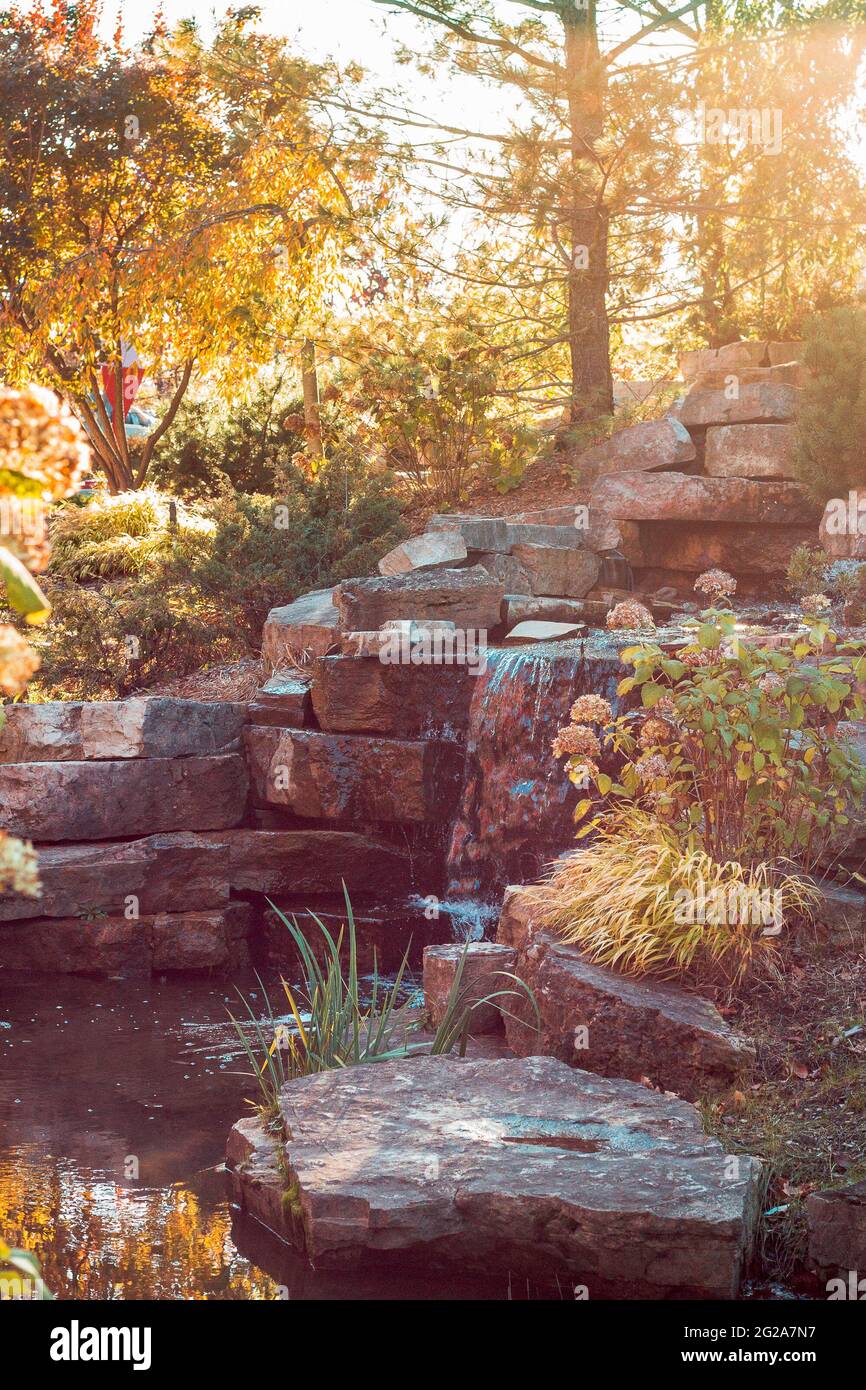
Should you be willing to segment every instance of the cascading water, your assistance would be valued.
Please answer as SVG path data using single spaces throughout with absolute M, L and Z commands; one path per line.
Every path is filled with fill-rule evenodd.
M 496 919 L 504 885 L 536 878 L 547 863 L 574 842 L 573 810 L 578 796 L 550 748 L 556 728 L 567 721 L 571 705 L 579 694 L 592 691 L 604 695 L 615 706 L 617 681 L 621 676 L 616 644 L 600 633 L 585 641 L 489 650 L 486 670 L 479 676 L 470 711 L 464 787 L 448 855 L 448 891 L 441 910 L 450 915 L 455 936 L 479 938 Z

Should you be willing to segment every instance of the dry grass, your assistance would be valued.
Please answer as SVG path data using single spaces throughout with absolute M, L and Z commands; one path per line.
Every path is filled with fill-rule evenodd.
M 751 971 L 776 969 L 778 926 L 809 914 L 816 890 L 795 875 L 779 872 L 764 864 L 748 867 L 734 861 L 716 862 L 700 848 L 683 848 L 673 834 L 652 817 L 632 808 L 607 818 L 593 843 L 554 863 L 546 882 L 530 890 L 544 925 L 558 932 L 566 942 L 579 946 L 591 961 L 635 975 L 650 974 L 663 978 L 687 976 L 724 982 L 732 989 Z M 776 920 L 756 910 L 769 902 L 776 908 Z
M 272 673 L 260 660 L 253 658 L 244 658 L 227 664 L 203 668 L 188 675 L 158 684 L 137 693 L 210 701 L 250 701 Z

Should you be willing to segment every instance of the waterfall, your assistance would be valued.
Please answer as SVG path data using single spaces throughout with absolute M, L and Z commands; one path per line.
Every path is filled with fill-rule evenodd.
M 550 749 L 555 730 L 567 721 L 571 705 L 578 694 L 593 691 L 615 703 L 616 683 L 623 673 L 617 654 L 620 644 L 604 634 L 595 634 L 586 641 L 489 649 L 486 670 L 479 675 L 470 710 L 464 786 L 448 854 L 446 900 L 442 907 L 451 917 L 455 935 L 480 937 L 496 918 L 502 890 L 508 883 L 534 880 L 552 858 L 574 843 L 573 811 L 578 795 L 565 775 L 563 761 L 554 758 Z

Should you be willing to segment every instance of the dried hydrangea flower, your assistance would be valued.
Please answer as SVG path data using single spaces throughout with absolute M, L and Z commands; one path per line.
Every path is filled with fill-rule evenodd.
M 40 658 L 15 628 L 8 624 L 0 624 L 0 693 L 9 696 L 14 696 L 22 693 L 33 674 L 39 669 Z
M 737 589 L 737 580 L 723 569 L 713 568 L 701 574 L 695 582 L 694 587 L 695 591 L 705 593 L 714 599 L 729 598 Z
M 572 706 L 570 714 L 571 720 L 575 722 L 587 721 L 591 723 L 607 724 L 612 720 L 613 714 L 610 704 L 607 700 L 596 694 L 589 693 L 579 696 Z
M 651 716 L 645 720 L 641 728 L 639 736 L 639 743 L 642 749 L 665 742 L 670 742 L 673 735 L 671 728 L 664 720 Z
M 677 652 L 678 659 L 686 666 L 692 668 L 705 667 L 716 663 L 720 658 L 719 648 L 701 648 L 692 650 L 681 650 Z
M 599 768 L 594 760 L 587 758 L 571 765 L 569 769 L 569 778 L 576 786 L 584 788 L 599 775 Z
M 800 605 L 804 612 L 809 613 L 817 613 L 831 607 L 831 601 L 825 594 L 812 594 L 802 597 Z
M 32 493 L 46 501 L 60 500 L 76 493 L 90 465 L 90 450 L 85 432 L 66 404 L 60 401 L 52 391 L 38 386 L 28 386 L 21 390 L 0 386 L 0 470 L 18 476 L 32 485 Z M 17 491 L 13 482 L 8 490 Z
M 0 831 L 0 892 L 4 893 L 11 892 L 30 897 L 40 897 L 41 889 L 38 874 L 38 860 L 36 852 L 31 844 L 8 835 L 5 831 Z
M 655 629 L 655 623 L 651 613 L 644 605 L 635 600 L 624 600 L 613 607 L 607 614 L 606 625 L 609 630 L 625 629 L 634 630 L 645 628 Z
M 668 694 L 664 694 L 658 700 L 655 707 L 657 714 L 664 716 L 669 719 L 675 718 L 678 714 L 676 703 L 673 697 Z
M 662 754 L 645 756 L 638 760 L 635 767 L 639 780 L 643 783 L 649 783 L 666 778 L 669 774 L 670 768 L 667 760 Z
M 594 758 L 600 756 L 601 748 L 598 738 L 592 730 L 585 725 L 570 724 L 560 729 L 554 738 L 552 748 L 555 757 L 579 755 Z

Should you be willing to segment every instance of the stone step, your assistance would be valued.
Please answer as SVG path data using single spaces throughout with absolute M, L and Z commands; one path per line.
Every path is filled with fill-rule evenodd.
M 247 705 L 240 702 L 202 701 L 164 697 L 140 697 L 122 701 L 66 702 L 9 705 L 4 709 L 5 721 L 0 731 L 0 763 L 99 759 L 172 758 L 218 754 L 236 749 L 247 718 Z
M 8 970 L 137 978 L 166 973 L 233 972 L 249 966 L 247 942 L 254 910 L 248 903 L 239 902 L 208 910 L 184 912 L 166 912 L 131 920 L 125 916 L 80 915 L 60 919 L 44 918 L 0 925 L 0 966 Z
M 284 807 L 300 817 L 340 821 L 413 823 L 447 820 L 454 810 L 464 758 L 454 743 L 432 738 L 422 741 L 398 740 L 367 735 L 288 730 L 252 726 L 245 735 L 254 798 L 261 804 Z
M 271 669 L 278 670 L 297 664 L 302 665 L 332 649 L 339 636 L 340 620 L 334 600 L 335 589 L 331 588 L 307 593 L 288 604 L 271 609 L 263 629 L 262 658 Z
M 793 479 L 794 475 L 793 461 L 795 444 L 795 430 L 792 425 L 778 424 L 737 424 L 711 427 L 707 430 L 704 467 L 707 475 L 726 477 Z
M 578 949 L 537 926 L 537 913 L 528 890 L 513 886 L 506 890 L 496 940 L 518 952 L 515 972 L 533 992 L 540 1015 L 540 1032 L 534 1010 L 528 1000 L 517 996 L 505 1021 L 507 1042 L 518 1055 L 548 1054 L 588 1071 L 636 1080 L 646 1077 L 654 1084 L 692 1099 L 728 1088 L 749 1071 L 755 1056 L 752 1045 L 734 1034 L 710 1002 L 671 985 L 630 977 L 588 962 Z
M 689 431 L 716 425 L 757 422 L 787 422 L 796 414 L 799 388 L 776 382 L 747 382 L 737 386 L 736 392 L 723 389 L 706 390 L 698 384 L 693 386 L 676 412 L 680 421 Z
M 437 1030 L 450 1011 L 462 1012 L 471 1008 L 467 1033 L 474 1035 L 498 1031 L 503 1027 L 502 1007 L 507 1009 L 515 982 L 507 977 L 513 974 L 516 962 L 516 951 L 493 942 L 430 944 L 423 951 L 423 985 L 425 1008 L 430 1027 Z
M 84 841 L 148 835 L 159 831 L 220 829 L 235 825 L 244 817 L 249 778 L 243 757 L 236 753 L 206 757 L 163 758 L 93 761 L 24 762 L 0 765 L 0 828 L 35 841 Z
M 735 523 L 768 526 L 817 524 L 820 513 L 797 483 L 771 480 L 755 480 L 739 477 L 708 477 L 669 473 L 625 473 L 600 479 L 593 488 L 592 502 L 616 517 L 639 522 L 653 521 Z
M 310 681 L 302 676 L 293 672 L 277 671 L 255 695 L 248 707 L 249 722 L 253 724 L 274 724 L 283 727 L 304 727 L 309 721 L 311 709 Z
M 600 570 L 600 562 L 597 555 L 589 550 L 528 543 L 514 543 L 512 553 L 528 576 L 531 594 L 558 597 L 582 598 L 596 584 Z
M 350 631 L 373 631 L 390 619 L 416 620 L 431 619 L 448 619 L 461 629 L 490 630 L 498 624 L 504 587 L 479 566 L 462 569 L 419 570 L 401 575 L 345 580 L 334 592 L 341 628 Z
M 457 649 L 453 661 L 424 664 L 384 663 L 379 659 L 326 656 L 315 664 L 312 691 L 313 708 L 321 729 L 337 733 L 357 732 L 386 734 L 399 738 L 415 738 L 439 735 L 462 740 L 467 724 L 471 699 L 483 667 L 480 651 L 464 647 L 464 660 Z
M 624 471 L 638 471 L 676 468 L 696 459 L 696 448 L 686 428 L 675 418 L 665 418 L 639 423 L 614 433 L 610 438 L 582 453 L 577 461 L 585 477 Z
M 761 1164 L 751 1157 L 727 1158 L 718 1142 L 705 1136 L 695 1107 L 626 1081 L 605 1079 L 570 1068 L 552 1058 L 480 1060 L 424 1057 L 318 1073 L 284 1086 L 279 1103 L 289 1136 L 282 1176 L 271 1137 L 259 1120 L 241 1121 L 231 1133 L 227 1153 L 235 1194 L 242 1205 L 302 1248 L 317 1268 L 353 1270 L 380 1260 L 537 1278 L 593 1298 L 735 1298 L 751 1247 L 760 1204 Z M 296 1196 L 291 1213 L 281 1195 L 289 1181 Z

